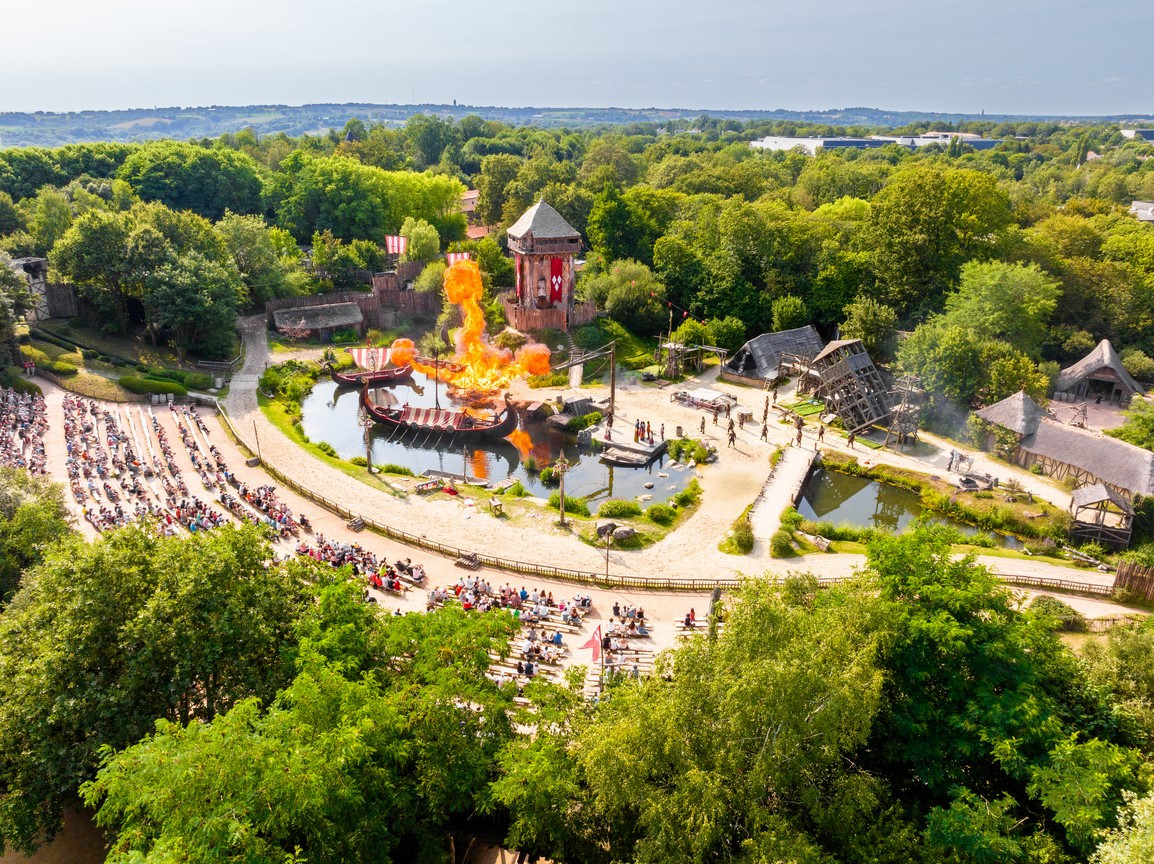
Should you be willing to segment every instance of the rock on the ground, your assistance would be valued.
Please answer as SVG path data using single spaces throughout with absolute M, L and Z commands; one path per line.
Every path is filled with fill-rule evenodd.
M 615 531 L 617 528 L 617 524 L 613 522 L 602 522 L 597 524 L 596 529 L 597 536 L 603 539 L 608 534 Z
M 621 526 L 613 529 L 613 538 L 616 540 L 625 540 L 634 536 L 636 532 L 634 528 L 630 526 Z

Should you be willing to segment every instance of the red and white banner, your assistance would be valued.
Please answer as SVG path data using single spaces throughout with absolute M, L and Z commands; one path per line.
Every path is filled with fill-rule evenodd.
M 601 626 L 599 625 L 594 632 L 592 636 L 582 647 L 582 649 L 593 648 L 592 662 L 596 663 L 600 657 L 601 647 Z
M 446 260 L 449 266 L 451 266 L 459 261 L 470 260 L 471 256 L 470 252 L 457 252 L 455 253 L 446 253 Z
M 519 302 L 521 301 L 522 289 L 521 261 L 519 253 L 514 253 L 515 273 L 515 286 L 516 296 Z
M 407 237 L 399 235 L 386 235 L 385 240 L 387 253 L 399 255 L 404 254 L 407 248 Z
M 550 275 L 550 301 L 557 304 L 563 300 L 563 259 L 555 257 L 550 260 L 551 277 Z

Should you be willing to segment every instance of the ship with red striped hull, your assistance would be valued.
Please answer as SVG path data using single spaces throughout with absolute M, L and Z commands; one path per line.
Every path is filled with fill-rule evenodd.
M 517 429 L 518 415 L 506 393 L 504 409 L 490 420 L 480 419 L 464 411 L 433 408 L 417 408 L 407 405 L 403 406 L 383 407 L 373 404 L 367 386 L 362 389 L 361 404 L 368 415 L 383 426 L 396 430 L 448 436 L 455 440 L 465 440 L 484 437 L 505 438 Z
M 383 370 L 367 371 L 352 373 L 339 373 L 329 362 L 323 365 L 328 369 L 331 379 L 339 386 L 350 387 L 354 386 L 359 387 L 366 385 L 375 386 L 384 386 L 402 382 L 411 379 L 413 369 L 409 366 L 401 366 Z

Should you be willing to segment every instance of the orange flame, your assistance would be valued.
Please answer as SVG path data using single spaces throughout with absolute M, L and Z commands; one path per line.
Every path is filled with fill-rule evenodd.
M 521 462 L 527 459 L 531 451 L 532 445 L 532 441 L 530 436 L 524 429 L 518 428 L 506 438 L 517 448 Z
M 452 389 L 477 394 L 490 394 L 505 388 L 514 378 L 532 374 L 548 374 L 550 354 L 548 347 L 538 343 L 530 343 L 514 352 L 493 345 L 486 339 L 484 314 L 480 304 L 484 292 L 479 266 L 473 260 L 461 260 L 447 269 L 444 276 L 444 286 L 447 298 L 462 309 L 463 325 L 456 334 L 456 352 L 450 364 L 434 366 L 420 360 L 411 339 L 397 339 L 391 347 L 393 360 L 398 365 L 407 365 L 429 376 L 448 382 Z

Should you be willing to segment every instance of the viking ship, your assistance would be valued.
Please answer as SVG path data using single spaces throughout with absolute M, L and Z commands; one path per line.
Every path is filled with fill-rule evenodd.
M 353 373 L 340 373 L 329 363 L 324 364 L 334 382 L 339 386 L 387 385 L 410 379 L 413 369 L 408 365 L 387 369 L 382 368 L 389 363 L 390 351 L 386 348 L 359 348 L 347 348 L 359 370 L 364 370 Z
M 418 408 L 406 405 L 402 406 L 384 407 L 373 404 L 369 394 L 369 389 L 366 385 L 361 392 L 361 404 L 368 415 L 383 426 L 396 430 L 429 433 L 439 433 L 457 440 L 485 437 L 504 438 L 516 430 L 519 416 L 506 393 L 504 410 L 489 420 L 478 418 L 464 411 L 434 408 Z

